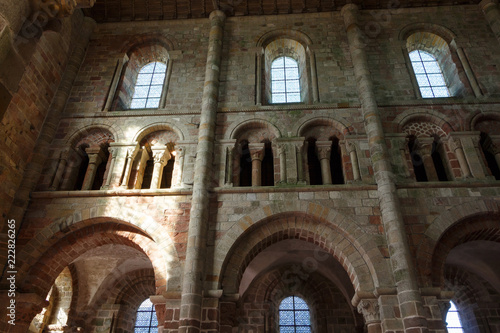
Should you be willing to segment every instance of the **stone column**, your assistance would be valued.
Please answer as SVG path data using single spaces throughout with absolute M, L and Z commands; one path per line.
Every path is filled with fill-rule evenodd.
M 358 23 L 358 7 L 354 4 L 347 4 L 342 8 L 341 15 L 343 16 L 358 90 L 358 94 L 361 102 L 365 128 L 368 137 L 369 147 L 380 204 L 382 219 L 386 236 L 387 244 L 391 250 L 390 261 L 397 290 L 402 319 L 406 332 L 427 332 L 427 323 L 410 251 L 401 209 L 394 181 L 394 177 L 383 130 L 367 59 L 367 55 L 363 45 L 359 43 L 362 39 L 362 33 Z
M 301 185 L 305 185 L 306 183 L 304 172 L 304 156 L 303 152 L 304 146 L 304 139 L 300 142 L 295 144 L 294 146 L 296 153 L 297 173 L 297 184 Z
M 381 324 L 379 307 L 377 299 L 362 299 L 357 306 L 358 312 L 362 314 L 364 318 L 367 329 L 367 333 L 381 333 L 382 329 Z
M 307 51 L 308 51 L 310 63 L 311 80 L 312 88 L 312 95 L 313 103 L 319 103 L 319 93 L 317 77 L 316 65 L 315 56 L 314 52 L 308 47 Z
M 262 161 L 264 157 L 265 151 L 265 143 L 251 143 L 247 146 L 249 147 L 250 154 L 252 161 L 252 186 L 261 186 L 261 167 Z
M 462 145 L 462 143 L 459 138 L 455 139 L 451 136 L 448 142 L 450 147 L 457 157 L 462 173 L 463 178 L 471 178 L 472 176 L 471 171 L 467 162 Z
M 60 153 L 60 157 L 56 172 L 50 187 L 49 190 L 56 190 L 58 189 L 64 172 L 66 168 L 67 162 L 67 160 L 69 156 L 69 152 L 70 151 L 66 150 Z
M 176 146 L 176 158 L 174 168 L 174 172 L 172 182 L 172 187 L 179 188 L 184 187 L 184 185 L 182 181 L 183 175 L 184 165 L 185 151 L 185 147 L 180 146 Z
M 262 59 L 264 52 L 263 48 L 259 48 L 256 53 L 256 105 L 259 105 L 258 106 L 262 105 Z
M 82 190 L 91 190 L 95 177 L 97 169 L 102 162 L 104 157 L 102 151 L 100 147 L 90 147 L 86 149 L 89 158 L 89 162 L 88 166 L 82 186 Z
M 136 148 L 128 148 L 126 151 L 126 161 L 125 170 L 124 170 L 122 182 L 120 187 L 123 189 L 127 189 L 128 187 L 128 182 L 130 177 L 132 165 L 133 162 L 137 153 L 138 153 L 138 149 Z
M 332 178 L 330 165 L 331 151 L 332 141 L 316 141 L 316 148 L 321 167 L 321 173 L 324 186 L 325 185 L 332 184 Z
M 361 179 L 359 164 L 356 151 L 356 145 L 352 142 L 348 140 L 346 140 L 345 145 L 346 149 L 349 154 L 353 173 L 353 181 L 360 181 Z
M 286 145 L 284 144 L 278 144 L 278 152 L 280 163 L 280 182 L 278 183 L 284 184 L 288 183 L 287 182 L 287 178 L 286 161 Z
M 500 11 L 498 7 L 498 0 L 484 0 L 479 3 L 479 5 L 483 12 L 494 34 L 500 42 Z
M 432 156 L 433 150 L 434 142 L 432 138 L 421 138 L 418 140 L 419 148 L 418 152 L 419 152 L 423 162 L 427 177 L 428 181 L 439 181 L 439 180 L 434 163 Z
M 201 322 L 202 298 L 207 231 L 209 207 L 209 192 L 211 184 L 213 156 L 216 125 L 217 102 L 219 89 L 219 81 L 222 45 L 225 15 L 222 11 L 217 10 L 210 13 L 210 29 L 202 104 L 196 159 L 195 164 L 193 189 L 186 254 L 182 287 L 181 309 L 180 314 L 179 333 L 191 333 L 200 332 Z
M 164 167 L 170 158 L 170 155 L 167 149 L 163 151 L 153 151 L 154 166 L 151 183 L 150 188 L 151 189 L 156 189 L 160 188 L 162 172 Z

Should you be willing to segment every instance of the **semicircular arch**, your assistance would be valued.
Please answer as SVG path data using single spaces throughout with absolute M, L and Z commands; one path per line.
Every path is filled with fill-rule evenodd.
M 226 132 L 225 139 L 238 139 L 240 135 L 244 133 L 249 130 L 256 129 L 266 129 L 270 131 L 270 134 L 279 139 L 282 136 L 280 130 L 274 125 L 266 120 L 262 119 L 250 119 L 252 120 L 247 120 L 239 123 L 235 123 L 230 126 L 229 127 Z
M 387 276 L 379 276 L 379 272 L 389 269 L 380 251 L 368 251 L 377 248 L 378 241 L 383 242 L 379 235 L 367 234 L 356 223 L 335 210 L 313 203 L 301 202 L 300 207 L 287 207 L 283 205 L 274 204 L 257 209 L 252 214 L 243 217 L 228 230 L 215 249 L 215 258 L 214 273 L 220 277 L 219 282 L 224 288 L 226 292 L 237 292 L 239 285 L 239 280 L 250 261 L 261 251 L 273 243 L 286 239 L 302 239 L 320 246 L 327 252 L 333 255 L 344 267 L 350 277 L 355 290 L 372 291 L 375 287 L 392 285 Z

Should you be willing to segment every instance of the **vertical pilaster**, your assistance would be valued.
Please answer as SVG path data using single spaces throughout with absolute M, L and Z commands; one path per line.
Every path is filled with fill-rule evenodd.
M 109 189 L 112 180 L 114 175 L 114 167 L 116 162 L 116 158 L 118 153 L 118 149 L 113 147 L 109 147 L 108 150 L 110 154 L 109 159 L 110 159 L 109 168 L 108 167 L 105 183 L 105 189 Z
M 359 42 L 362 38 L 362 33 L 358 23 L 358 7 L 354 4 L 346 4 L 341 11 L 344 20 L 359 96 L 361 102 L 365 128 L 368 138 L 370 152 L 380 203 L 381 213 L 388 246 L 391 250 L 390 259 L 398 295 L 400 308 L 405 330 L 413 332 L 427 332 L 427 324 L 414 268 L 412 264 L 412 260 L 400 205 L 396 190 L 392 168 L 384 135 L 381 121 L 368 66 L 367 55 L 363 45 Z
M 449 140 L 449 144 L 450 148 L 454 151 L 460 165 L 460 166 L 462 173 L 463 178 L 468 178 L 472 177 L 472 175 L 469 166 L 465 157 L 464 151 L 460 139 L 454 139 L 452 136 Z
M 187 242 L 186 257 L 182 286 L 182 291 L 179 333 L 199 333 L 201 327 L 202 293 L 204 277 L 203 270 L 205 258 L 205 252 L 209 211 L 209 193 L 211 181 L 213 153 L 214 147 L 217 107 L 218 103 L 219 81 L 223 33 L 225 21 L 225 14 L 217 9 L 210 14 L 210 32 L 203 93 L 201 115 L 198 137 L 197 153 L 195 163 L 193 191 Z
M 357 182 L 361 180 L 361 177 L 359 168 L 359 164 L 356 150 L 356 146 L 355 143 L 350 141 L 351 140 L 346 140 L 345 145 L 346 149 L 349 154 L 350 159 L 352 168 L 353 176 L 353 181 Z
M 56 190 L 58 189 L 64 172 L 66 168 L 69 151 L 66 150 L 61 152 L 59 161 L 54 178 L 49 189 L 52 190 Z

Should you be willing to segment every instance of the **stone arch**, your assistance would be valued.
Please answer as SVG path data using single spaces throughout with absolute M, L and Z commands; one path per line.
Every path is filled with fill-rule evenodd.
M 183 124 L 179 122 L 178 124 L 174 125 L 168 122 L 157 122 L 148 125 L 142 128 L 134 135 L 133 142 L 139 142 L 141 141 L 150 134 L 159 131 L 172 131 L 178 136 L 178 140 L 184 140 L 185 138 L 184 133 L 188 133 L 188 131 Z
M 423 282 L 426 285 L 444 286 L 444 273 L 445 261 L 449 252 L 456 246 L 465 242 L 477 239 L 486 240 L 500 241 L 500 226 L 492 219 L 500 217 L 500 204 L 493 200 L 478 200 L 460 204 L 446 211 L 433 220 L 425 232 L 422 241 L 417 245 L 416 256 L 416 264 L 420 271 Z
M 45 251 L 39 259 L 34 262 L 34 264 L 26 268 L 24 264 L 20 270 L 19 289 L 23 292 L 34 292 L 40 295 L 45 295 L 51 287 L 53 282 L 59 273 L 67 266 L 82 255 L 89 251 L 105 245 L 121 245 L 135 249 L 147 256 L 155 269 L 158 293 L 165 290 L 166 268 L 163 267 L 162 255 L 158 248 L 150 238 L 141 233 L 137 233 L 137 229 L 130 226 L 123 225 L 118 223 L 103 223 L 101 224 L 96 224 L 73 231 L 58 240 L 55 244 Z
M 396 117 L 393 122 L 397 127 L 394 129 L 398 132 L 404 132 L 404 128 L 411 124 L 411 123 L 424 122 L 433 124 L 441 128 L 443 132 L 447 135 L 452 132 L 457 130 L 451 124 L 451 119 L 442 115 L 442 114 L 434 110 L 418 109 L 404 111 Z
M 136 48 L 140 48 L 144 46 L 151 45 L 160 45 L 167 50 L 171 51 L 175 49 L 174 44 L 171 40 L 166 38 L 160 34 L 141 34 L 139 35 L 134 35 L 125 42 L 121 48 L 121 52 L 127 54 L 132 54 Z
M 85 140 L 99 145 L 106 139 L 114 141 L 119 141 L 119 136 L 116 129 L 111 126 L 102 124 L 93 124 L 77 130 L 73 134 L 68 137 L 66 141 L 66 145 L 71 147 L 76 148 L 79 143 Z
M 275 204 L 263 207 L 254 211 L 251 215 L 244 216 L 227 232 L 216 247 L 215 254 L 214 273 L 220 277 L 219 282 L 226 292 L 234 292 L 238 290 L 239 281 L 244 270 L 251 260 L 267 246 L 280 240 L 289 239 L 302 239 L 320 246 L 340 262 L 349 275 L 354 290 L 372 291 L 376 286 L 389 285 L 393 283 L 377 273 L 388 269 L 380 252 L 372 249 L 378 248 L 375 240 L 380 236 L 364 233 L 356 223 L 335 210 L 313 203 L 302 201 L 299 207 L 285 204 Z M 348 247 L 351 252 L 346 256 L 344 251 Z M 339 248 L 334 244 L 343 244 L 344 248 Z
M 398 39 L 402 41 L 406 41 L 412 35 L 416 33 L 422 32 L 427 33 L 432 33 L 438 36 L 443 39 L 446 43 L 450 44 L 456 38 L 456 34 L 454 32 L 447 28 L 438 24 L 422 22 L 414 23 L 409 24 L 402 28 L 399 32 Z
M 114 326 L 117 329 L 122 329 L 126 331 L 133 331 L 135 323 L 137 309 L 144 300 L 155 294 L 155 278 L 153 270 L 141 269 L 130 273 L 118 280 L 107 290 L 103 294 L 88 312 L 90 314 L 96 313 L 104 307 L 116 304 L 120 304 L 120 309 L 115 314 L 116 322 Z M 86 324 L 89 326 L 92 319 Z
M 297 133 L 297 136 L 304 137 L 306 132 L 309 128 L 319 126 L 323 127 L 327 126 L 335 130 L 331 133 L 325 136 L 327 137 L 320 139 L 323 140 L 329 140 L 329 137 L 333 135 L 337 135 L 340 140 L 345 136 L 353 132 L 353 128 L 350 124 L 346 124 L 345 122 L 338 119 L 329 117 L 330 118 L 310 116 L 302 122 L 295 128 L 294 127 L 293 133 Z
M 311 38 L 306 34 L 300 31 L 291 29 L 277 29 L 268 32 L 261 36 L 258 40 L 256 44 L 257 47 L 261 47 L 265 48 L 269 44 L 277 39 L 284 38 L 289 38 L 295 40 L 300 43 L 304 44 L 306 46 L 312 45 L 313 43 Z
M 489 135 L 500 135 L 500 114 L 495 112 L 489 112 L 485 113 L 481 112 L 478 112 L 472 116 L 470 120 L 466 124 L 466 130 L 471 131 L 480 131 L 485 133 Z
M 163 277 L 162 288 L 169 290 L 176 290 L 180 288 L 181 274 L 181 269 L 179 260 L 175 246 L 170 237 L 162 237 L 155 231 L 162 228 L 153 218 L 135 210 L 122 207 L 100 206 L 75 211 L 70 215 L 55 220 L 36 234 L 19 253 L 19 262 L 23 263 L 19 270 L 19 279 L 37 262 L 41 259 L 43 254 L 58 242 L 72 232 L 76 232 L 81 229 L 90 228 L 94 225 L 106 223 L 111 223 L 116 226 L 121 226 L 133 228 L 134 232 L 149 239 L 153 242 L 147 246 L 157 255 L 159 261 L 157 265 L 153 262 L 154 267 L 160 267 L 156 273 Z M 82 216 L 95 216 L 90 219 L 82 219 Z M 38 249 L 37 253 L 33 253 L 30 249 Z
M 239 123 L 235 123 L 230 126 L 226 132 L 225 139 L 235 139 L 239 140 L 241 137 L 241 135 L 250 129 L 264 129 L 269 131 L 269 138 L 279 138 L 282 136 L 280 130 L 276 126 L 265 120 L 261 119 L 253 119 L 249 120 Z

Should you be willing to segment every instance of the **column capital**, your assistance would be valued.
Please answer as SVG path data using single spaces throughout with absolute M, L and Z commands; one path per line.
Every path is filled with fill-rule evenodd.
M 354 141 L 346 139 L 345 142 L 346 151 L 349 153 L 357 151 L 356 150 L 356 143 L 355 145 Z
M 224 12 L 220 10 L 215 10 L 210 13 L 209 18 L 211 20 L 213 20 L 217 18 L 224 20 L 226 19 L 226 16 Z
M 363 315 L 366 322 L 368 324 L 375 322 L 380 322 L 380 314 L 378 302 L 376 299 L 362 299 L 357 306 L 357 309 L 359 313 Z
M 330 160 L 332 142 L 330 141 L 316 141 L 316 148 L 318 156 L 319 160 L 326 159 Z
M 461 140 L 452 136 L 450 136 L 448 140 L 448 144 L 450 148 L 454 151 L 458 150 L 456 149 L 461 149 L 463 148 Z
M 249 143 L 248 146 L 250 153 L 252 161 L 257 159 L 258 160 L 262 161 L 264 157 L 265 149 L 265 144 L 263 143 Z

